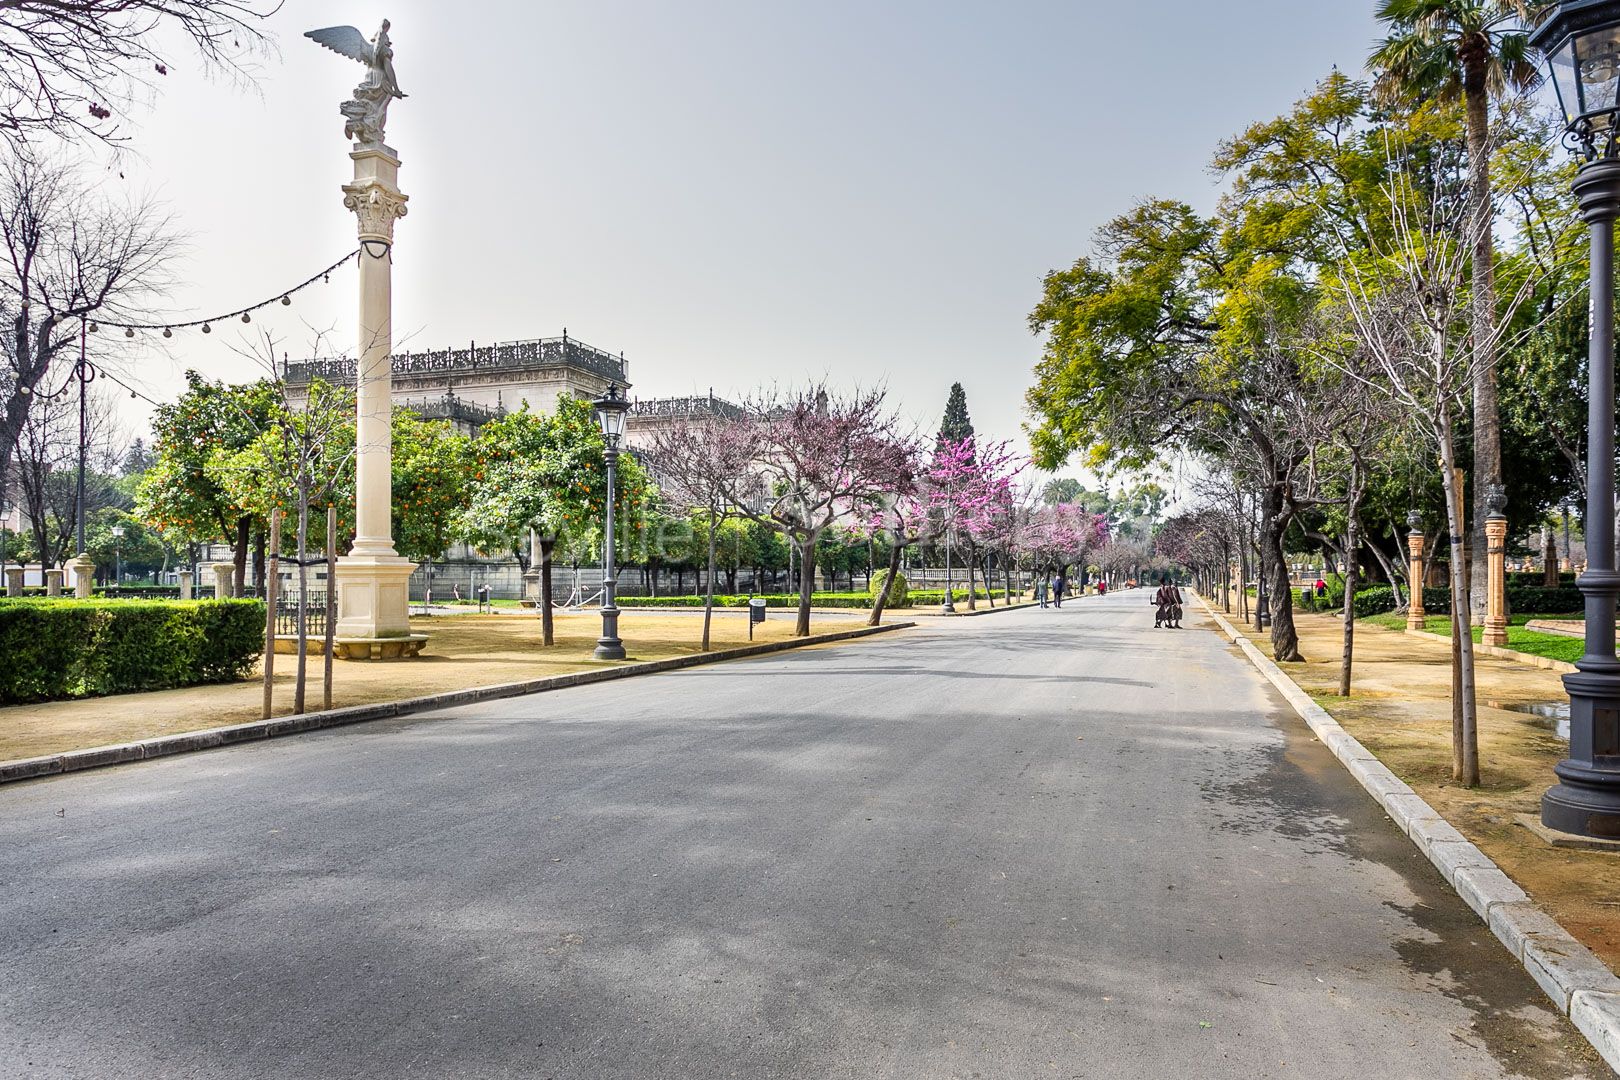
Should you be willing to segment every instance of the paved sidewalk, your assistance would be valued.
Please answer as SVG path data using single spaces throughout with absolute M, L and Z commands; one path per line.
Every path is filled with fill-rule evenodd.
M 1559 674 L 1506 659 L 1477 656 L 1482 788 L 1464 789 L 1451 781 L 1450 645 L 1447 639 L 1418 637 L 1359 622 L 1357 627 L 1351 699 L 1337 698 L 1343 623 L 1336 616 L 1294 613 L 1306 663 L 1278 665 L 1352 734 L 1509 874 L 1577 939 L 1615 969 L 1620 957 L 1620 855 L 1553 848 L 1514 821 L 1514 814 L 1539 815 L 1539 796 L 1556 780 L 1551 768 L 1567 754 L 1567 742 L 1555 734 L 1550 720 L 1519 710 L 1526 706 L 1567 701 Z M 1232 621 L 1270 656 L 1269 635 Z

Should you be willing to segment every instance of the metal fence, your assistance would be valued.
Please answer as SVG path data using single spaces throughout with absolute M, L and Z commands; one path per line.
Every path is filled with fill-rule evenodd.
M 309 590 L 304 594 L 306 598 L 304 622 L 305 635 L 309 638 L 324 638 L 326 626 L 326 590 Z M 287 596 L 278 596 L 276 604 L 276 637 L 297 637 L 299 633 L 299 596 L 295 593 Z

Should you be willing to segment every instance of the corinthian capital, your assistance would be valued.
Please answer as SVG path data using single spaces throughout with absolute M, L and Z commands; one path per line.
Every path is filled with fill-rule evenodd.
M 391 245 L 395 220 L 406 215 L 408 197 L 376 179 L 366 179 L 343 185 L 345 207 L 355 212 L 358 218 L 358 233 L 360 241 L 380 241 Z

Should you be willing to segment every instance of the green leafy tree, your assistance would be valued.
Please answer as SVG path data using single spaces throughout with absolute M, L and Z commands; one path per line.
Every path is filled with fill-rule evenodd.
M 153 464 L 143 477 L 137 492 L 137 516 L 162 531 L 172 542 L 221 542 L 232 545 L 238 591 L 244 585 L 252 530 L 263 519 L 233 497 L 222 484 L 215 462 L 240 452 L 260 438 L 281 405 L 275 386 L 267 380 L 236 386 L 207 381 L 194 371 L 186 372 L 187 389 L 177 401 L 159 406 L 154 417 Z
M 457 517 L 467 505 L 474 460 L 472 439 L 457 432 L 449 421 L 425 420 L 409 410 L 396 410 L 392 422 L 393 472 L 392 487 L 393 533 L 396 546 L 402 556 L 417 562 L 438 560 L 456 538 Z
M 606 488 L 605 444 L 590 401 L 564 397 L 551 414 L 539 415 L 522 408 L 483 425 L 470 448 L 472 477 L 465 505 L 454 517 L 453 533 L 484 550 L 522 551 L 529 529 L 535 530 L 540 540 L 543 643 L 554 643 L 549 577 L 557 545 L 578 545 L 591 539 L 605 510 Z M 622 454 L 618 463 L 615 507 L 617 542 L 630 551 L 636 547 L 652 489 L 646 475 L 631 455 Z

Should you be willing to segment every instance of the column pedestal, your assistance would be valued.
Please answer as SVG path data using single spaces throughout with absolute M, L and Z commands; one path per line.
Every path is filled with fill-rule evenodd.
M 1482 644 L 1504 648 L 1508 644 L 1507 625 L 1505 571 L 1505 544 L 1507 521 L 1506 517 L 1491 515 L 1485 522 L 1488 564 L 1487 612 L 1482 634 Z
M 86 554 L 80 553 L 65 564 L 65 569 L 73 578 L 75 599 L 90 599 L 93 593 L 95 564 Z
M 233 562 L 214 562 L 210 566 L 213 577 L 214 599 L 221 599 L 230 598 L 233 594 L 234 577 L 235 567 Z
M 194 573 L 189 570 L 178 571 L 179 587 L 179 599 L 184 600 L 193 600 L 194 584 Z
M 63 594 L 64 571 L 57 568 L 46 569 L 44 574 L 47 594 L 50 597 L 59 597 Z
M 1423 567 L 1423 559 L 1425 539 L 1423 533 L 1414 527 L 1409 535 L 1409 578 L 1411 585 L 1411 592 L 1407 625 L 1408 629 L 1421 630 L 1425 628 L 1426 613 L 1423 601 L 1424 578 Z
M 8 566 L 5 571 L 6 596 L 16 598 L 22 595 L 24 587 L 24 568 L 20 566 Z

